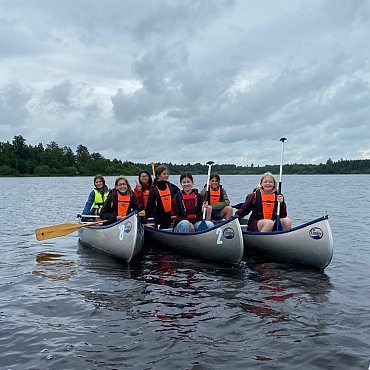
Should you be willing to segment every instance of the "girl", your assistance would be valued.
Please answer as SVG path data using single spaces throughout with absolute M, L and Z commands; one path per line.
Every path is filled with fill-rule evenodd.
M 150 189 L 152 185 L 152 179 L 150 173 L 146 171 L 141 171 L 139 174 L 138 178 L 139 182 L 136 182 L 136 186 L 134 189 L 135 196 L 136 196 L 139 207 L 140 210 L 144 209 L 147 203 L 148 198 Z
M 248 194 L 242 208 L 235 213 L 241 219 L 252 211 L 252 213 L 248 221 L 248 231 L 270 232 L 273 230 L 276 214 L 277 202 L 280 202 L 280 219 L 283 231 L 291 228 L 291 221 L 287 216 L 287 210 L 283 195 L 278 194 L 277 184 L 275 178 L 270 172 L 266 172 L 260 179 L 260 183 L 255 192 Z
M 95 188 L 91 192 L 85 205 L 84 209 L 82 213 L 84 215 L 100 215 L 101 209 L 104 203 L 107 198 L 109 193 L 109 189 L 106 185 L 104 177 L 99 174 L 94 177 L 94 184 Z
M 115 180 L 115 188 L 110 192 L 106 201 L 101 211 L 100 215 L 101 219 L 108 220 L 104 225 L 110 224 L 115 222 L 127 216 L 127 215 L 135 210 L 138 210 L 138 206 L 136 197 L 133 193 L 131 189 L 130 185 L 128 181 L 125 177 L 121 176 Z
M 183 190 L 175 195 L 172 204 L 172 217 L 174 220 L 174 232 L 187 233 L 196 231 L 201 223 L 204 208 L 207 208 L 208 203 L 204 201 L 203 196 L 198 193 L 197 189 L 193 189 L 193 176 L 189 173 L 185 173 L 180 176 L 180 183 Z M 215 225 L 210 221 L 211 209 L 208 210 L 206 220 L 207 228 L 213 227 Z
M 210 204 L 208 207 L 212 210 L 212 215 L 211 220 L 217 220 L 228 219 L 232 217 L 233 211 L 225 189 L 220 184 L 220 177 L 218 173 L 211 173 L 210 178 L 210 186 L 206 201 Z M 206 192 L 206 188 L 201 190 L 200 194 L 205 198 Z
M 172 221 L 171 217 L 172 201 L 175 194 L 179 192 L 179 188 L 175 185 L 169 182 L 169 171 L 166 166 L 160 165 L 155 172 L 155 181 L 149 192 L 148 200 L 145 209 L 145 218 L 148 218 L 152 216 L 154 211 L 154 220 L 156 227 L 163 229 L 164 228 L 168 228 Z

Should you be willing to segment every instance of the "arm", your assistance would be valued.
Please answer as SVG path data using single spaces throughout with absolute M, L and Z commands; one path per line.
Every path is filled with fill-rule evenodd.
M 137 199 L 137 203 L 140 204 L 144 204 L 143 194 L 142 189 L 137 186 L 134 189 L 134 193 Z
M 112 196 L 113 192 L 111 192 L 108 196 L 108 197 L 104 204 L 102 210 L 101 208 L 100 218 L 105 220 L 109 220 L 104 224 L 109 224 L 113 223 L 117 221 L 117 215 L 114 211 L 111 206 L 112 200 Z
M 173 197 L 172 201 L 171 212 L 171 217 L 173 220 L 175 225 L 182 220 L 186 220 L 186 218 L 185 216 L 184 218 L 179 209 L 178 202 L 178 198 L 179 194 L 178 193 Z
M 155 207 L 156 198 L 154 188 L 152 187 L 149 193 L 147 204 L 145 210 L 145 218 L 147 218 L 151 217 L 154 211 Z
M 281 194 L 282 195 L 278 195 L 281 196 L 283 198 L 282 202 L 280 204 L 280 217 L 283 218 L 287 217 L 287 208 L 283 195 Z
M 88 199 L 82 212 L 83 215 L 90 215 L 92 214 L 91 209 L 94 203 L 95 198 L 95 194 L 94 190 L 92 190 L 89 195 Z

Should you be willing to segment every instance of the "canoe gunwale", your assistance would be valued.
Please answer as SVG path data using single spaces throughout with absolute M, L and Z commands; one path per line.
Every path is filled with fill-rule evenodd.
M 125 221 L 136 213 L 137 215 L 138 211 L 137 212 L 136 210 L 132 212 L 125 217 L 111 224 L 105 225 L 104 224 L 100 225 L 96 225 L 86 226 L 86 228 L 93 229 L 100 229 L 98 230 L 108 229 L 116 226 L 120 223 L 124 222 Z M 84 224 L 84 223 L 83 221 L 82 223 L 80 219 L 80 224 Z

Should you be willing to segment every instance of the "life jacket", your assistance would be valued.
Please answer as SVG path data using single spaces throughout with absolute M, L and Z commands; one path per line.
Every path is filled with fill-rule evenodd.
M 112 195 L 111 208 L 115 210 L 117 212 L 117 216 L 120 216 L 125 217 L 127 214 L 130 207 L 131 199 L 131 195 L 123 195 L 119 193 L 119 192 L 115 190 Z
M 143 190 L 142 192 L 143 198 L 143 202 L 145 208 L 148 200 L 149 193 L 149 189 L 145 189 L 147 190 Z
M 257 214 L 257 215 L 259 219 L 269 219 L 274 220 L 276 219 L 277 201 L 277 194 L 278 193 L 274 192 L 270 194 L 265 194 L 260 191 L 260 190 L 256 190 L 258 191 L 255 191 L 254 195 L 256 199 L 257 210 L 252 213 Z
M 210 186 L 207 198 L 208 203 L 210 204 L 217 203 L 223 201 L 223 198 L 222 185 L 219 185 L 218 189 L 217 190 L 213 190 L 211 186 Z
M 165 190 L 161 190 L 157 187 L 159 186 L 154 186 L 154 190 L 156 195 L 157 202 L 156 200 L 156 205 L 162 208 L 163 208 L 164 212 L 166 213 L 170 213 L 172 208 L 171 205 L 172 201 L 173 193 L 172 187 L 167 183 L 166 185 L 166 189 Z
M 182 215 L 182 216 L 187 218 L 187 220 L 192 221 L 196 219 L 199 212 L 198 205 L 198 191 L 194 188 L 191 194 L 185 194 L 182 192 L 178 194 L 178 202 L 180 211 Z
M 104 203 L 108 196 L 109 192 L 109 191 L 104 192 L 103 194 L 96 189 L 93 189 L 95 194 L 94 203 L 93 208 L 95 209 L 102 208 Z

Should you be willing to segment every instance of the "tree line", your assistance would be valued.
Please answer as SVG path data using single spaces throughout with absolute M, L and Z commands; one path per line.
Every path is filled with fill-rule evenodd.
M 132 162 L 115 159 L 111 160 L 105 158 L 99 153 L 90 153 L 87 147 L 80 144 L 74 153 L 70 147 L 60 147 L 54 140 L 45 146 L 41 143 L 36 146 L 27 145 L 26 140 L 20 135 L 16 135 L 11 142 L 0 142 L 0 176 L 93 176 L 99 173 L 108 176 L 116 176 L 120 175 L 135 176 L 142 170 L 152 171 L 150 164 Z M 284 164 L 284 174 L 370 174 L 370 159 L 360 160 L 347 160 L 341 159 L 335 163 L 329 158 L 325 164 Z M 222 175 L 257 175 L 266 172 L 279 173 L 279 165 L 253 166 L 237 166 L 233 164 L 215 164 L 212 169 Z M 178 175 L 184 172 L 189 172 L 195 175 L 207 173 L 208 166 L 199 163 L 189 164 L 156 163 L 156 165 L 165 164 L 173 175 Z

